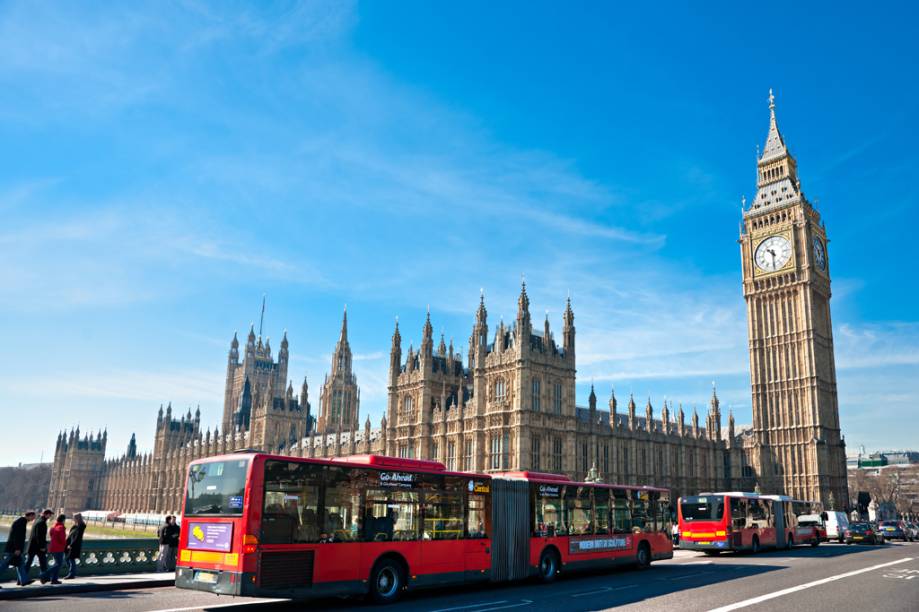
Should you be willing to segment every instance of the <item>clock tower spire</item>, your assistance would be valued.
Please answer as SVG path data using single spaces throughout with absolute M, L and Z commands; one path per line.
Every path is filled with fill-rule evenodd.
M 769 99 L 770 123 L 765 145 L 757 164 L 757 195 L 744 213 L 740 241 L 743 272 L 743 290 L 747 308 L 752 395 L 753 437 L 744 438 L 744 451 L 762 489 L 770 493 L 783 493 L 802 499 L 821 501 L 828 508 L 832 499 L 844 509 L 848 496 L 844 441 L 840 433 L 833 340 L 830 313 L 830 273 L 826 250 L 827 238 L 818 213 L 802 192 L 795 158 L 790 153 L 777 125 L 774 95 L 770 89 Z

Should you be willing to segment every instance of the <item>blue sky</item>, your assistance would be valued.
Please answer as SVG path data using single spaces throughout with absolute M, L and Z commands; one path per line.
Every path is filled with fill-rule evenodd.
M 604 402 L 613 384 L 619 394 L 705 407 L 712 379 L 741 424 L 750 421 L 748 357 L 737 238 L 741 196 L 755 193 L 755 148 L 766 139 L 768 87 L 776 90 L 779 125 L 798 163 L 804 191 L 825 216 L 833 275 L 833 311 L 842 424 L 849 448 L 919 447 L 919 322 L 913 278 L 919 90 L 911 71 L 917 59 L 914 9 L 895 5 L 773 3 L 753 9 L 741 3 L 656 5 L 653 9 L 604 3 L 193 3 L 134 5 L 0 2 L 0 329 L 7 350 L 0 352 L 0 411 L 4 416 L 0 465 L 49 457 L 58 429 L 80 424 L 84 431 L 109 426 L 109 454 L 121 454 L 132 431 L 149 450 L 158 405 L 200 406 L 207 425 L 219 421 L 226 354 L 234 330 L 245 331 L 267 293 L 266 333 L 276 343 L 288 329 L 295 383 L 308 374 L 314 408 L 346 304 L 364 412 L 377 422 L 385 406 L 385 377 L 393 318 L 399 315 L 404 342 L 417 344 L 428 304 L 435 328 L 465 348 L 481 286 L 493 321 L 513 319 L 521 274 L 526 274 L 534 319 L 547 314 L 556 330 L 570 290 L 578 333 L 578 397 L 584 403 L 593 379 Z

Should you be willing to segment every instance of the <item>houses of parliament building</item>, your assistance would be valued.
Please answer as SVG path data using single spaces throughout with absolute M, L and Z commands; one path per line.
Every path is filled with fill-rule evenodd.
M 404 352 L 398 322 L 391 337 L 387 408 L 378 426 L 359 420 L 360 388 L 353 372 L 346 311 L 330 366 L 319 395 L 318 414 L 314 416 L 306 379 L 296 393 L 288 377 L 289 349 L 286 332 L 275 357 L 269 342 L 250 329 L 244 347 L 234 334 L 228 357 L 222 422 L 215 429 L 203 428 L 199 412 L 174 413 L 171 405 L 158 411 L 152 452 L 139 454 L 134 435 L 120 458 L 107 458 L 107 433 L 83 434 L 77 429 L 57 435 L 48 506 L 68 512 L 90 509 L 148 513 L 180 513 L 186 467 L 191 460 L 250 448 L 297 457 L 332 457 L 364 453 L 437 460 L 451 470 L 486 472 L 521 470 L 563 473 L 576 479 L 670 487 L 676 495 L 718 490 L 757 490 L 820 501 L 829 508 L 848 506 L 844 441 L 840 433 L 830 308 L 830 278 L 826 230 L 817 209 L 803 196 L 796 165 L 777 126 L 774 101 L 770 91 L 770 123 L 765 147 L 758 161 L 757 195 L 744 212 L 740 243 L 744 297 L 747 304 L 753 424 L 738 431 L 730 414 L 723 430 L 720 403 L 714 388 L 704 416 L 667 402 L 655 407 L 650 399 L 618 398 L 611 391 L 601 404 L 593 387 L 586 407 L 576 405 L 576 333 L 574 312 L 569 298 L 557 333 L 547 320 L 533 323 L 525 284 L 521 286 L 514 323 L 490 325 L 484 295 L 479 300 L 465 356 L 434 335 L 429 313 L 424 324 L 421 344 Z

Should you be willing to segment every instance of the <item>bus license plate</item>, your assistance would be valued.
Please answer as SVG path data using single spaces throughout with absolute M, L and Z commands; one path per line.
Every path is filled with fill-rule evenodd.
M 194 581 L 210 584 L 216 584 L 217 580 L 217 574 L 211 572 L 195 571 Z

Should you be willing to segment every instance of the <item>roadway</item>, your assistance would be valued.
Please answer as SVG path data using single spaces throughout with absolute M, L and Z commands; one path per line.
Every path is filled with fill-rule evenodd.
M 919 543 L 890 543 L 885 546 L 848 546 L 833 544 L 762 553 L 755 556 L 728 554 L 713 558 L 686 551 L 677 551 L 673 560 L 657 562 L 647 571 L 626 570 L 564 576 L 549 586 L 529 582 L 473 588 L 442 589 L 410 593 L 393 609 L 432 612 L 488 612 L 500 610 L 579 612 L 617 607 L 685 612 L 700 610 L 763 610 L 772 609 L 803 610 L 866 610 L 886 612 L 919 610 Z M 2 602 L 5 612 L 34 612 L 49 611 L 86 612 L 105 609 L 129 612 L 187 612 L 218 609 L 222 612 L 280 612 L 305 608 L 287 601 L 237 599 L 169 588 L 153 588 L 63 596 L 52 596 Z M 341 611 L 374 609 L 361 599 L 335 599 L 311 602 L 308 609 Z

